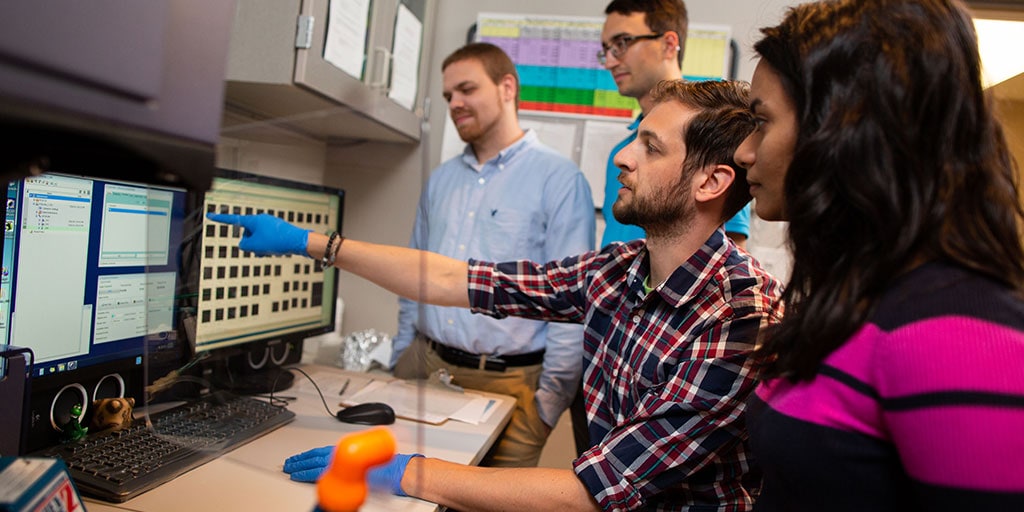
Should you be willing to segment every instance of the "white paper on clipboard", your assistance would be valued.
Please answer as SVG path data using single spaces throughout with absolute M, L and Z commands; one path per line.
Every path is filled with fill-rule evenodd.
M 450 419 L 472 424 L 478 424 L 488 419 L 494 410 L 494 401 L 474 393 L 461 393 L 401 380 L 395 380 L 390 382 L 374 381 L 343 401 L 343 405 L 349 406 L 369 402 L 384 402 L 393 408 L 397 417 L 433 424 L 439 424 Z
M 369 8 L 371 0 L 331 0 L 329 6 L 329 15 L 324 45 L 324 59 L 339 68 L 346 73 L 361 80 L 363 76 Z
M 422 39 L 422 22 L 403 4 L 399 4 L 399 9 L 396 17 L 394 43 L 393 45 L 391 81 L 389 87 L 388 97 L 407 109 L 412 110 L 415 104 Z

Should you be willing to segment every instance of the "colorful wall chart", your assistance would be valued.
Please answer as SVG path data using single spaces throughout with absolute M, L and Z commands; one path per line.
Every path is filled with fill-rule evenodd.
M 600 39 L 603 17 L 586 18 L 492 13 L 479 13 L 477 24 L 477 41 L 493 43 L 504 50 L 516 65 L 520 80 L 520 110 L 529 111 L 578 114 L 623 118 L 633 118 L 639 110 L 636 99 L 620 96 L 611 74 L 600 65 L 595 55 L 601 49 Z M 730 27 L 690 24 L 683 66 L 683 77 L 692 80 L 721 79 L 727 75 Z

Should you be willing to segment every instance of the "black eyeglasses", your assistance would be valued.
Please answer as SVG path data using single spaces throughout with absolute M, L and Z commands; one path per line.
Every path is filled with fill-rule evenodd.
M 605 65 L 607 60 L 607 53 L 611 53 L 618 60 L 636 41 L 655 39 L 662 37 L 665 33 L 652 33 L 644 35 L 621 35 L 613 38 L 610 45 L 606 45 L 602 42 L 602 49 L 596 54 L 597 58 L 601 65 Z

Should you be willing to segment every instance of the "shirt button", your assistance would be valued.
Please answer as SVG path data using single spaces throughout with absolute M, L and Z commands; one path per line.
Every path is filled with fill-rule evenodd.
M 638 315 L 637 315 L 633 317 L 633 321 L 634 323 L 638 323 L 641 321 L 641 317 Z
M 475 212 L 471 211 L 469 213 L 468 211 L 468 216 L 471 218 L 475 216 Z
M 483 178 L 479 178 L 478 181 L 479 184 L 485 184 L 486 180 Z
M 499 169 L 503 170 L 505 168 L 504 164 L 500 164 L 498 165 Z
M 460 251 L 465 251 L 465 245 L 460 244 L 458 248 L 459 248 Z
M 449 325 L 453 325 L 454 324 L 454 320 L 452 319 L 448 319 L 447 322 Z

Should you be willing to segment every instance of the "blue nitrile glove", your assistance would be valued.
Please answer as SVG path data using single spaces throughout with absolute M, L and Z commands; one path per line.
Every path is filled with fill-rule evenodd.
M 401 489 L 401 480 L 411 459 L 415 457 L 424 457 L 420 454 L 395 454 L 393 458 L 385 464 L 371 469 L 367 474 L 367 481 L 370 487 L 388 491 L 397 496 L 409 496 Z
M 289 474 L 291 480 L 302 482 L 316 482 L 329 465 L 333 457 L 335 446 L 326 446 L 318 448 L 312 449 L 287 458 L 284 463 L 283 471 Z
M 308 256 L 307 247 L 309 231 L 295 226 L 277 217 L 267 214 L 250 215 L 220 214 L 208 213 L 207 218 L 214 221 L 243 227 L 245 231 L 239 245 L 240 250 L 252 252 L 259 256 L 288 255 L 290 254 Z
M 326 446 L 307 451 L 287 458 L 284 464 L 284 472 L 289 474 L 292 480 L 303 482 L 315 482 L 326 470 L 333 458 L 335 446 Z M 422 457 L 422 454 L 396 454 L 390 461 L 383 465 L 371 469 L 367 475 L 367 482 L 372 488 L 385 490 L 399 496 L 408 496 L 401 490 L 401 481 L 409 461 L 415 457 Z

